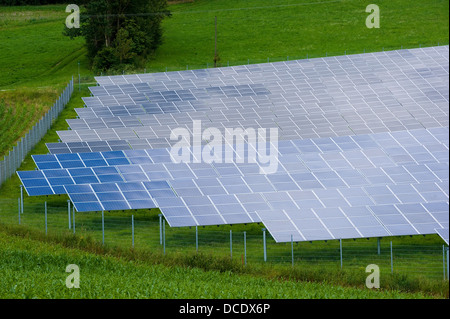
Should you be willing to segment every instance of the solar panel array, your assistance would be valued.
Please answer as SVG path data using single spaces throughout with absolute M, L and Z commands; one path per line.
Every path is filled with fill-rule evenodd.
M 277 242 L 386 236 L 439 233 L 448 242 L 449 152 L 448 103 L 448 46 L 418 49 L 188 71 L 97 77 L 98 86 L 90 88 L 92 96 L 83 98 L 86 107 L 77 109 L 78 118 L 67 120 L 71 130 L 57 132 L 62 142 L 47 144 L 49 155 L 33 155 L 38 170 L 17 172 L 29 195 L 68 194 L 78 211 L 90 211 L 159 208 L 171 227 L 262 222 Z M 227 129 L 241 129 L 241 138 L 248 137 L 248 130 L 278 128 L 278 138 L 264 146 L 275 146 L 275 172 L 268 173 L 268 163 L 250 161 L 250 154 L 261 160 L 267 153 L 243 139 L 243 144 L 222 141 L 220 155 L 209 162 L 200 161 L 203 153 L 210 151 L 210 134 L 203 134 L 200 147 L 191 147 L 198 122 L 203 129 L 215 128 L 223 134 Z M 172 151 L 174 146 L 183 144 L 192 162 L 176 163 Z M 171 139 L 171 132 L 181 128 L 191 135 L 186 139 Z M 234 161 L 228 162 L 223 156 L 230 149 Z M 238 145 L 244 153 L 237 152 Z

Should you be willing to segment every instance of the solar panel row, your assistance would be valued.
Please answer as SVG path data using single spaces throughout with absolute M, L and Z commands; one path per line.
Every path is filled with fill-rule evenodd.
M 78 211 L 119 210 L 145 208 L 159 208 L 172 227 L 263 222 L 277 242 L 295 241 L 440 233 L 448 229 L 448 149 L 448 46 L 439 47 L 211 69 L 96 78 L 100 86 L 89 88 L 94 96 L 83 99 L 87 107 L 77 110 L 80 119 L 67 120 L 72 130 L 57 132 L 63 142 L 46 144 L 52 154 L 33 156 L 39 171 L 17 172 L 29 195 L 68 194 Z M 205 128 L 278 128 L 280 132 L 276 145 L 276 173 L 261 175 L 261 165 L 249 161 L 252 154 L 259 158 L 264 155 L 245 144 L 244 154 L 236 152 L 236 144 L 222 145 L 221 150 L 234 150 L 232 163 L 224 162 L 224 152 L 211 163 L 175 163 L 169 151 L 176 141 L 170 140 L 170 132 L 183 127 L 191 136 L 184 141 L 189 146 L 194 133 L 194 120 L 201 120 Z M 198 146 L 188 149 L 189 158 L 199 160 L 204 154 Z M 201 142 L 207 152 L 211 131 L 207 131 Z

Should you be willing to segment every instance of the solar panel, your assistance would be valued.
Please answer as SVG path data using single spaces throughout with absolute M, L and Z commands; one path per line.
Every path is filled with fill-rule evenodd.
M 81 119 L 67 120 L 72 130 L 57 132 L 63 142 L 47 144 L 51 154 L 32 156 L 40 172 L 17 172 L 29 195 L 59 194 L 68 193 L 78 211 L 116 210 L 159 207 L 172 227 L 242 223 L 263 222 L 277 242 L 437 233 L 448 226 L 448 47 L 442 47 L 388 52 L 203 70 L 107 77 L 98 78 L 100 86 L 91 88 L 92 97 L 83 99 L 88 107 L 76 110 Z M 247 143 L 243 153 L 239 153 L 234 145 L 223 146 L 222 150 L 233 150 L 234 161 L 241 159 L 243 163 L 225 163 L 220 156 L 212 163 L 173 163 L 169 150 L 175 142 L 168 138 L 174 129 L 183 128 L 191 132 L 193 120 L 200 120 L 208 126 L 223 128 L 279 128 L 275 174 L 261 174 L 261 165 L 249 163 L 250 149 Z M 198 151 L 202 149 L 190 148 L 191 160 L 200 159 Z M 207 135 L 202 141 L 203 150 L 210 150 Z
M 440 237 L 444 240 L 447 245 L 449 245 L 449 229 L 447 228 L 437 228 L 435 230 Z
M 362 149 L 352 149 L 348 151 L 337 152 L 332 149 L 326 149 L 324 153 L 302 153 L 302 144 L 285 141 L 280 144 L 279 152 L 284 153 L 278 155 L 279 167 L 277 174 L 268 175 L 270 185 L 260 180 L 256 182 L 255 177 L 246 185 L 233 184 L 227 187 L 236 191 L 250 190 L 259 192 L 277 190 L 311 189 L 396 183 L 414 183 L 418 180 L 422 182 L 436 182 L 448 180 L 445 173 L 448 169 L 445 165 L 446 158 L 443 163 L 434 162 L 429 164 L 444 164 L 431 167 L 441 178 L 431 172 L 426 164 L 418 164 L 414 162 L 407 162 L 408 166 L 399 166 L 393 161 L 388 161 L 389 156 L 383 152 L 384 148 L 380 145 L 371 143 L 359 145 L 355 143 L 356 147 L 364 147 L 369 154 L 365 157 Z M 49 162 L 60 163 L 80 159 L 83 166 L 94 168 L 103 165 L 108 165 L 121 167 L 117 173 L 112 166 L 113 172 L 106 173 L 106 168 L 97 168 L 99 176 L 71 177 L 78 183 L 89 181 L 99 181 L 103 183 L 122 181 L 133 181 L 163 178 L 167 179 L 188 178 L 200 178 L 204 176 L 248 176 L 248 174 L 259 174 L 259 170 L 249 170 L 249 165 L 240 166 L 233 163 L 189 165 L 172 164 L 169 150 L 165 149 L 157 150 L 134 150 L 109 152 L 51 155 L 39 156 L 35 157 L 38 168 Z M 407 201 L 409 197 L 415 197 L 410 193 L 401 194 L 398 189 L 395 199 L 391 193 L 385 194 L 373 194 L 372 200 L 379 204 L 386 203 L 391 203 L 400 199 Z M 449 195 L 435 189 L 426 191 L 422 189 L 422 197 L 445 200 Z M 340 155 L 344 161 L 355 158 L 356 153 L 358 160 L 347 166 L 340 166 L 336 168 L 330 164 Z M 353 204 L 370 203 L 367 199 L 357 196 L 348 196 Z M 165 163 L 164 169 L 153 170 L 150 164 Z M 321 145 L 325 139 L 312 140 L 310 145 Z M 220 188 L 207 189 L 207 192 L 224 191 Z M 381 165 L 379 160 L 374 159 L 383 157 L 387 159 Z M 365 160 L 361 163 L 361 155 Z M 136 162 L 143 166 L 134 165 Z M 390 143 L 387 150 L 391 150 Z M 369 156 L 373 162 L 368 160 Z M 369 141 L 367 137 L 363 139 Z

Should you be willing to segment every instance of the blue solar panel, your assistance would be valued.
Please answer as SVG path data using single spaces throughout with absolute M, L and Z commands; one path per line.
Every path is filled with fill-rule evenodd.
M 32 155 L 33 160 L 37 163 L 40 162 L 53 162 L 57 161 L 56 156 L 54 155 Z
M 23 185 L 27 188 L 34 187 L 49 186 L 49 184 L 47 180 L 43 178 L 41 179 L 28 179 L 22 180 Z
M 118 192 L 119 190 L 118 186 L 116 184 L 112 184 L 95 184 L 91 185 L 93 190 L 96 192 Z
M 106 175 L 117 174 L 118 172 L 116 168 L 115 167 L 111 167 L 105 166 L 103 167 L 97 167 L 93 168 L 93 171 L 98 175 Z
M 105 159 L 118 158 L 125 158 L 125 154 L 121 151 L 111 151 L 107 152 L 102 152 L 102 154 Z
M 100 192 L 96 191 L 96 194 L 98 198 L 102 203 L 105 201 L 114 201 L 119 200 L 123 201 L 124 199 L 124 197 L 118 192 Z
M 41 170 L 46 169 L 56 169 L 61 168 L 61 165 L 56 161 L 47 161 L 45 162 L 36 162 L 37 167 Z
M 78 168 L 85 167 L 82 161 L 80 160 L 75 160 L 71 161 L 61 161 L 60 164 L 62 168 Z M 40 169 L 42 169 L 41 167 Z
M 111 174 L 109 175 L 105 174 L 103 175 L 98 175 L 98 178 L 101 183 L 107 183 L 122 182 L 124 181 L 122 177 L 118 174 Z
M 56 177 L 52 178 L 48 178 L 48 182 L 49 182 L 51 186 L 61 185 L 65 185 L 74 184 L 74 181 L 69 177 Z
M 103 157 L 100 152 L 94 152 L 90 153 L 79 153 L 79 157 L 83 160 L 96 160 L 103 159 Z
M 102 205 L 98 202 L 74 202 L 72 201 L 75 207 L 78 212 L 87 212 L 98 211 L 102 211 L 103 209 Z
M 60 177 L 68 177 L 70 176 L 68 172 L 64 170 L 56 169 L 52 170 L 48 170 L 42 171 L 45 175 L 45 177 L 49 178 Z
M 134 200 L 138 201 L 139 200 L 143 200 L 149 198 L 149 193 L 148 195 L 147 191 L 137 190 L 139 191 L 134 190 L 136 191 L 127 192 L 123 191 L 123 194 L 126 199 L 126 200 L 131 201 L 129 200 Z
M 75 193 L 77 194 L 71 194 L 71 198 L 72 202 L 94 202 L 98 201 L 98 200 L 94 193 L 79 193 L 81 194 Z
M 157 205 L 150 199 L 140 199 L 138 200 L 128 200 L 128 204 L 130 205 L 131 209 L 140 209 L 157 208 Z
M 171 186 L 166 182 L 168 181 L 150 181 L 148 182 L 143 182 L 143 185 L 149 190 L 160 190 L 171 189 Z
M 79 154 L 57 154 L 56 157 L 59 161 L 76 161 L 80 159 L 81 158 L 77 155 Z
M 28 179 L 39 178 L 43 178 L 44 176 L 42 172 L 43 171 L 17 171 L 18 176 L 22 179 Z
M 27 187 L 26 190 L 29 196 L 49 195 L 53 194 L 53 192 L 51 188 L 49 187 Z
M 66 174 L 70 174 L 72 177 L 83 176 L 93 176 L 94 174 L 93 170 L 90 168 L 71 168 L 73 169 L 68 169 Z
M 122 192 L 145 191 L 145 189 L 142 183 L 134 182 L 124 182 L 122 183 L 118 183 L 116 184 Z
M 69 185 L 65 186 L 67 193 L 70 194 L 89 193 L 93 193 L 93 191 L 90 185 Z

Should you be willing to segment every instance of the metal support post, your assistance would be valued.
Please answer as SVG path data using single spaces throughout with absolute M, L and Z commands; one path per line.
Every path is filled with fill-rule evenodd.
M 232 231 L 230 228 L 230 256 L 232 260 Z
M 134 215 L 132 215 L 132 248 L 134 248 Z
M 73 234 L 75 234 L 75 209 L 73 206 L 72 215 L 72 220 L 73 218 L 72 222 Z
M 393 249 L 392 242 L 391 240 L 390 245 L 391 261 L 391 274 L 393 274 Z
M 293 241 L 293 236 L 291 233 L 291 249 L 292 263 L 292 267 L 294 267 L 294 250 L 293 246 L 294 248 Z
M 159 214 L 159 220 L 160 236 L 160 245 L 164 244 L 163 243 L 162 240 L 163 242 L 162 234 L 163 236 L 162 229 L 162 214 Z
M 104 212 L 102 209 L 102 244 L 104 245 L 105 242 L 104 237 Z
M 47 236 L 47 203 L 45 200 L 45 233 Z
M 163 248 L 164 256 L 166 252 L 165 241 L 165 220 L 163 220 L 162 228 L 163 232 Z
M 246 233 L 244 230 L 244 265 L 248 264 L 247 263 L 247 259 L 246 246 Z
M 70 200 L 67 200 L 68 206 L 68 228 L 71 229 L 71 209 Z
M 198 252 L 198 226 L 195 226 L 196 236 L 196 252 Z
M 20 196 L 21 203 L 20 208 L 21 206 L 20 210 L 21 209 L 20 213 L 23 214 L 24 210 L 24 206 L 23 193 L 23 185 L 20 185 L 20 189 L 21 197 Z
M 263 233 L 263 241 L 264 257 L 264 262 L 268 261 L 267 260 L 266 244 L 266 229 L 264 228 L 262 229 Z
M 21 200 L 22 199 L 18 198 L 18 220 L 20 226 L 21 223 Z

